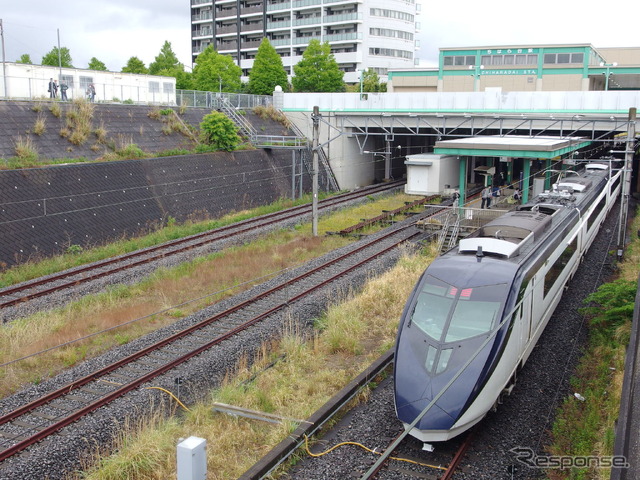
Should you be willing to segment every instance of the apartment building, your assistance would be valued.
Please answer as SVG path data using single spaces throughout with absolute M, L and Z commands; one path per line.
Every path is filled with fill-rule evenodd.
M 344 81 L 350 83 L 358 83 L 361 71 L 373 68 L 385 82 L 387 73 L 391 69 L 411 68 L 418 63 L 415 55 L 417 47 L 416 31 L 420 28 L 416 18 L 420 6 L 411 0 L 191 0 L 192 61 L 210 44 L 221 54 L 231 55 L 247 76 L 263 37 L 267 37 L 281 57 L 288 75 L 293 75 L 293 67 L 300 59 L 310 40 L 316 39 L 323 43 L 328 42 L 341 70 L 345 72 Z

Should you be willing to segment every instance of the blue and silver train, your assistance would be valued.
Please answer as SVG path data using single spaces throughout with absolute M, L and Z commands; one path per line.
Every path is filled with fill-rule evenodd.
M 550 190 L 539 195 L 530 202 L 491 221 L 469 236 L 459 241 L 459 245 L 433 261 L 421 277 L 408 300 L 400 322 L 395 351 L 394 381 L 396 414 L 413 436 L 424 442 L 446 441 L 467 430 L 480 421 L 497 402 L 501 392 L 513 388 L 517 370 L 524 365 L 559 301 L 564 287 L 573 275 L 617 197 L 621 187 L 621 172 L 612 170 L 608 163 L 587 163 L 581 170 L 564 172 Z

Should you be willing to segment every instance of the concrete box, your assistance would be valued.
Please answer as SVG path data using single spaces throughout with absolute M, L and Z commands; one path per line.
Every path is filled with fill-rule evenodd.
M 444 155 L 430 154 L 407 155 L 405 162 L 407 169 L 407 182 L 405 186 L 405 193 L 415 195 L 435 195 L 459 186 L 459 161 L 457 157 Z

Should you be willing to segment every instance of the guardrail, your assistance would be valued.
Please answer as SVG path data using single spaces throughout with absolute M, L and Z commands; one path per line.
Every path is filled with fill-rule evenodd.
M 637 448 L 637 430 L 633 412 L 635 407 L 634 402 L 638 368 L 638 352 L 640 329 L 640 274 L 637 282 L 639 286 L 636 296 L 633 315 L 631 332 L 625 360 L 625 372 L 622 389 L 619 413 L 615 430 L 614 457 L 625 457 L 628 468 L 614 466 L 611 470 L 610 480 L 624 480 L 636 478 L 638 466 L 637 455 L 632 454 Z

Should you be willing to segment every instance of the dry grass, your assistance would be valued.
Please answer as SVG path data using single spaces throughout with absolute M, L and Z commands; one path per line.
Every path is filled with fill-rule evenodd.
M 85 143 L 91 134 L 94 111 L 94 105 L 82 98 L 77 98 L 72 101 L 71 106 L 66 112 L 66 130 L 70 133 L 66 136 L 62 135 L 62 129 L 60 134 L 69 140 L 73 145 L 80 145 Z
M 53 102 L 49 107 L 50 112 L 57 118 L 60 118 L 61 116 L 61 108 L 59 103 L 57 102 Z
M 260 277 L 309 260 L 352 241 L 338 236 L 312 237 L 310 225 L 302 225 L 298 230 L 277 232 L 247 246 L 230 249 L 169 270 L 161 270 L 148 280 L 133 287 L 116 287 L 103 294 L 87 297 L 64 308 L 8 324 L 0 335 L 0 364 L 78 339 L 146 316 L 150 316 L 131 325 L 76 343 L 60 352 L 42 355 L 25 362 L 18 362 L 0 370 L 0 396 L 12 393 L 26 383 L 39 381 L 81 360 L 101 353 L 114 346 L 154 330 L 196 310 L 238 292 L 239 288 L 212 296 L 205 302 L 183 306 L 158 315 L 154 313 L 182 303 L 187 299 L 198 298 L 214 292 L 220 292 L 245 282 L 251 282 L 241 288 L 245 289 L 260 281 Z M 322 232 L 349 225 L 363 217 L 378 215 L 381 210 L 396 208 L 406 200 L 405 195 L 395 195 L 351 209 L 351 213 L 343 211 L 321 218 L 318 229 Z M 343 345 L 334 348 L 349 350 Z M 384 304 L 382 296 L 378 303 Z
M 333 305 L 322 321 L 323 328 L 311 339 L 304 339 L 292 325 L 287 335 L 278 343 L 264 345 L 255 362 L 248 368 L 246 360 L 239 363 L 237 374 L 228 376 L 222 388 L 212 394 L 211 401 L 196 405 L 182 420 L 174 417 L 164 422 L 156 418 L 125 433 L 120 440 L 119 453 L 100 460 L 100 467 L 92 471 L 86 478 L 96 480 L 119 478 L 161 479 L 175 477 L 175 447 L 177 438 L 194 435 L 207 439 L 208 479 L 236 478 L 290 433 L 297 425 L 287 421 L 276 427 L 258 421 L 211 413 L 211 402 L 219 402 L 274 414 L 291 419 L 305 419 L 389 347 L 393 344 L 398 319 L 413 285 L 431 259 L 431 255 L 406 255 L 393 270 L 369 282 L 360 294 L 352 294 L 344 303 Z M 361 332 L 354 340 L 359 346 L 355 354 L 349 349 L 335 348 L 334 339 L 339 336 L 351 337 L 355 332 Z M 118 468 L 118 476 L 113 476 L 114 466 Z M 141 464 L 149 467 L 141 470 Z
M 14 142 L 14 147 L 16 155 L 19 159 L 24 160 L 37 160 L 39 155 L 36 147 L 31 138 L 27 136 L 25 137 L 19 136 Z
M 97 142 L 102 144 L 106 143 L 108 132 L 106 128 L 105 127 L 103 122 L 101 122 L 100 127 L 96 128 L 93 133 L 95 134 L 97 141 Z
M 327 252 L 346 241 L 335 237 L 330 239 L 310 238 L 289 231 L 248 246 L 231 249 L 170 270 L 161 270 L 150 279 L 136 286 L 115 288 L 106 293 L 89 297 L 59 310 L 9 324 L 0 336 L 0 364 L 138 319 L 143 319 L 135 323 L 47 354 L 0 369 L 0 395 L 10 394 L 26 382 L 35 382 L 88 357 L 94 356 L 112 347 L 171 323 L 176 319 L 253 285 L 251 280 L 309 259 Z M 187 299 L 202 297 L 212 292 L 224 292 L 212 296 L 205 301 L 183 306 L 157 315 L 155 313 L 182 303 Z M 249 284 L 233 290 L 226 290 L 245 282 Z
M 46 120 L 44 116 L 40 113 L 37 118 L 34 124 L 33 129 L 33 133 L 39 136 L 45 133 L 46 131 Z

